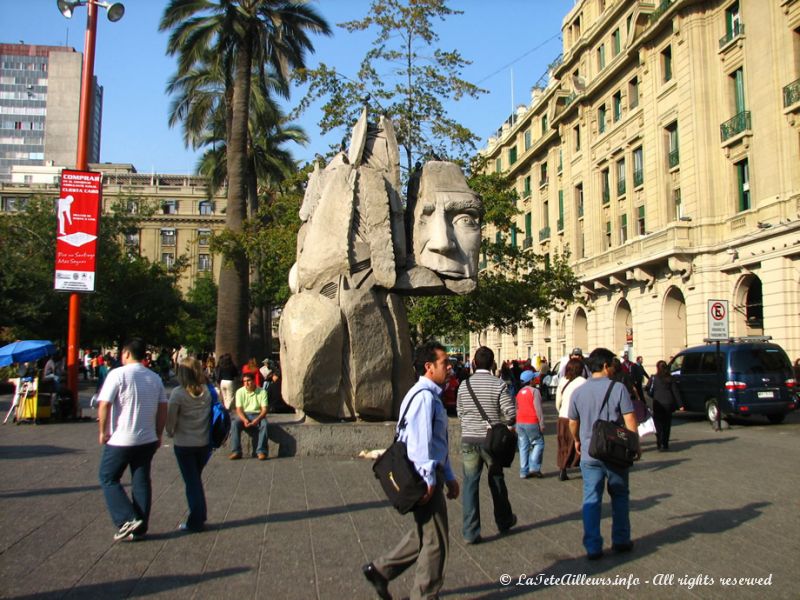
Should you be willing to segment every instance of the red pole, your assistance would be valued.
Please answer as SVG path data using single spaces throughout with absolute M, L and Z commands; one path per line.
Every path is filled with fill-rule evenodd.
M 88 151 L 91 131 L 94 83 L 94 68 L 96 33 L 98 8 L 94 1 L 90 0 L 87 3 L 87 23 L 84 48 L 81 83 L 78 135 L 78 143 L 76 157 L 76 170 L 88 170 Z M 67 353 L 67 386 L 72 393 L 74 414 L 77 418 L 80 408 L 78 393 L 78 356 L 80 336 L 80 296 L 76 293 L 71 293 L 69 302 Z

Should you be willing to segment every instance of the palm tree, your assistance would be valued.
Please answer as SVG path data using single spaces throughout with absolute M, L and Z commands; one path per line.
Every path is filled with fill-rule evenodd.
M 160 31 L 171 30 L 167 48 L 168 54 L 178 56 L 177 79 L 190 75 L 193 69 L 208 65 L 209 52 L 218 57 L 215 61 L 224 74 L 227 192 L 226 228 L 235 234 L 241 232 L 247 215 L 248 131 L 252 74 L 254 69 L 264 74 L 269 67 L 283 82 L 288 81 L 290 70 L 305 67 L 305 53 L 314 50 L 308 33 L 330 34 L 330 28 L 326 21 L 302 0 L 170 0 L 162 16 Z M 218 354 L 229 352 L 240 362 L 247 358 L 247 326 L 249 269 L 247 260 L 243 253 L 234 253 L 222 266 L 219 284 L 216 350 Z

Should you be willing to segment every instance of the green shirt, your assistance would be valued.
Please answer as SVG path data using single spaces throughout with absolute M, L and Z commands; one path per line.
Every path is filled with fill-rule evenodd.
M 259 413 L 262 407 L 266 408 L 268 403 L 266 391 L 261 388 L 256 388 L 251 394 L 245 387 L 241 387 L 236 391 L 235 398 L 235 403 L 236 407 L 240 407 L 244 413 Z

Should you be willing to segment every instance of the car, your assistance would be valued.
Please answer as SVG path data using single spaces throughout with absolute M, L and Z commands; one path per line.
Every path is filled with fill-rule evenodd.
M 787 414 L 798 407 L 798 388 L 788 356 L 779 345 L 771 342 L 769 336 L 734 338 L 719 344 L 719 355 L 716 343 L 709 343 L 688 348 L 678 353 L 669 363 L 669 369 L 676 381 L 686 410 L 705 413 L 711 422 L 730 416 L 742 416 L 763 415 L 773 424 L 781 423 Z
M 545 375 L 542 381 L 543 386 L 547 387 L 549 394 L 549 398 L 555 400 L 559 379 L 558 375 L 561 363 L 561 361 L 557 361 L 550 369 L 549 373 Z

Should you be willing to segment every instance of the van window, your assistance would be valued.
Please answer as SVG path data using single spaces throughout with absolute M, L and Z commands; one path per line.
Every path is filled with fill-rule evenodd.
M 670 373 L 680 373 L 683 363 L 684 355 L 677 355 L 672 361 L 669 365 Z
M 788 375 L 791 371 L 791 365 L 787 356 L 780 348 L 749 348 L 747 349 L 738 349 L 732 353 L 732 370 L 738 373 L 747 374 L 779 373 L 784 372 Z
M 724 355 L 720 353 L 720 360 L 716 361 L 717 353 L 715 352 L 707 352 L 703 353 L 700 368 L 700 373 L 707 374 L 715 374 L 719 372 L 717 367 L 717 363 L 721 365 Z
M 700 371 L 702 355 L 701 353 L 689 353 L 684 355 L 683 365 L 681 371 L 682 375 L 699 373 Z

